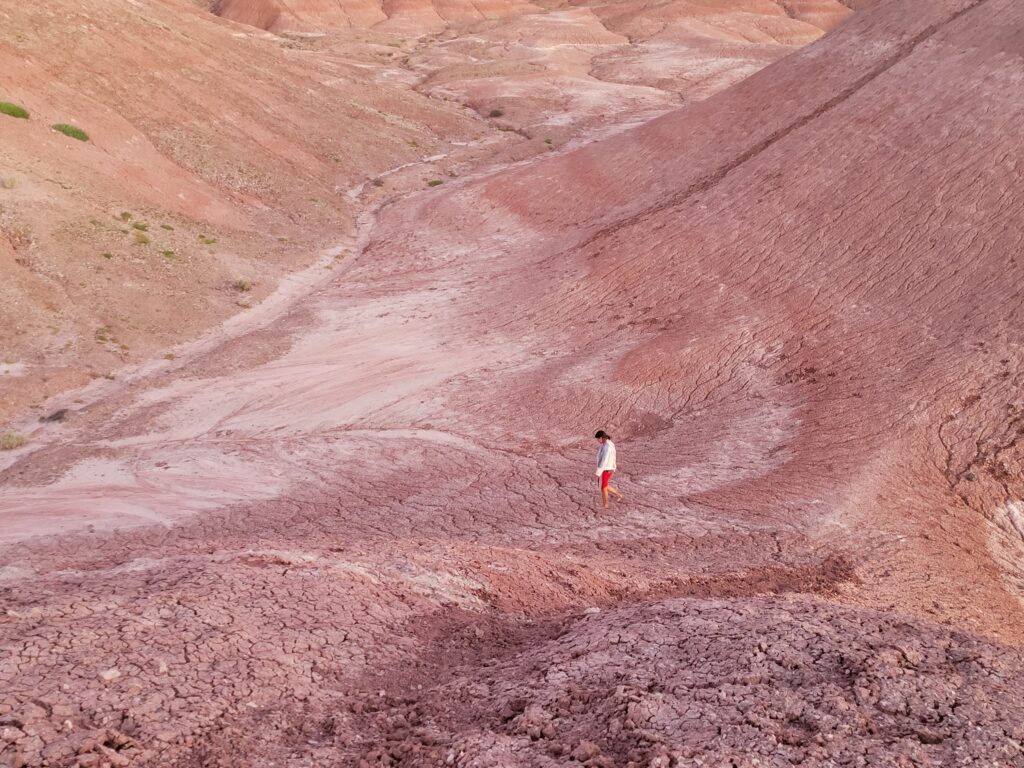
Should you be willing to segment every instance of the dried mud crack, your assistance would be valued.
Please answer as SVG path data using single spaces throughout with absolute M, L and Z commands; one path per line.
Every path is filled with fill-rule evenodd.
M 289 713 L 254 714 L 229 724 L 175 768 L 233 764 L 226 753 L 271 755 L 279 764 L 330 765 L 336 759 L 358 766 L 643 766 L 938 765 L 1012 766 L 1019 764 L 1024 708 L 1024 673 L 1010 650 L 943 628 L 805 598 L 719 600 L 694 598 L 622 606 L 553 621 L 504 626 L 480 615 L 452 617 L 439 628 L 417 627 L 430 641 L 431 653 L 410 666 L 383 671 L 362 681 L 330 703 Z

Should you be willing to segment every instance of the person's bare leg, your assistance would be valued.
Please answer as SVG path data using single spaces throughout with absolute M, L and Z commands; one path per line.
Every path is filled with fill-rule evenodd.
M 618 491 L 614 488 L 609 485 L 606 490 L 608 494 L 610 494 L 615 497 L 617 501 L 623 501 L 623 495 Z
M 602 503 L 602 508 L 608 508 L 609 504 L 609 490 L 608 486 L 601 489 Z

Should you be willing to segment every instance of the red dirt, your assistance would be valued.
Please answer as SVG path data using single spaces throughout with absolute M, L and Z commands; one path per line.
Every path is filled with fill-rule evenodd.
M 428 183 L 461 176 L 483 164 L 519 160 L 549 152 L 600 128 L 612 130 L 704 98 L 816 38 L 849 12 L 832 0 L 806 18 L 775 3 L 721 0 L 711 5 L 620 4 L 546 9 L 514 1 L 467 5 L 314 3 L 221 3 L 221 14 L 249 24 L 229 23 L 208 12 L 209 3 L 178 0 L 54 1 L 43 6 L 24 2 L 5 9 L 0 47 L 0 99 L 24 105 L 31 120 L 0 119 L 0 425 L 50 396 L 164 353 L 267 297 L 284 276 L 309 263 L 326 270 L 352 248 L 356 215 Z M 50 129 L 53 123 L 70 121 L 87 130 L 89 142 L 74 141 Z M 287 6 L 281 19 L 303 19 L 297 28 L 265 22 Z M 280 27 L 278 36 L 256 27 Z
M 477 653 L 458 664 L 444 663 L 446 682 L 421 693 L 421 683 L 385 686 L 382 698 L 376 680 L 366 680 L 363 695 L 350 695 L 322 720 L 311 718 L 303 732 L 318 741 L 320 755 L 332 750 L 352 756 L 353 764 L 431 766 L 453 763 L 466 766 L 584 764 L 590 766 L 730 765 L 739 767 L 807 765 L 944 765 L 960 763 L 967 755 L 987 755 L 985 765 L 1013 765 L 1023 732 L 1024 701 L 1008 690 L 988 683 L 992 676 L 1020 677 L 1006 653 L 967 636 L 874 613 L 854 611 L 811 600 L 757 600 L 751 601 L 673 600 L 580 618 L 571 625 L 527 628 L 519 644 L 493 644 L 477 624 L 440 643 L 448 653 L 465 643 Z
M 1024 570 L 1019 279 L 1021 174 L 1015 172 L 1024 67 L 1019 41 L 1024 9 L 1010 0 L 890 0 L 855 16 L 820 41 L 711 97 L 630 129 L 508 167 L 482 168 L 364 216 L 354 256 L 330 274 L 163 362 L 121 372 L 116 381 L 48 401 L 46 410 L 71 409 L 64 422 L 20 424 L 31 443 L 0 458 L 0 645 L 0 758 L 18 766 L 304 766 L 862 766 L 1024 766 Z M 591 470 L 597 426 L 616 437 L 625 504 L 600 511 Z

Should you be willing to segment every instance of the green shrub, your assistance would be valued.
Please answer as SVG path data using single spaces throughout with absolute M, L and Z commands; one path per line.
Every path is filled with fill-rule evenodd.
M 145 234 L 141 232 L 137 232 L 134 241 L 136 245 L 148 245 L 151 243 L 151 239 Z
M 76 140 L 84 142 L 89 141 L 89 136 L 81 129 L 75 126 L 67 124 L 56 124 L 51 127 L 56 131 Z
M 200 242 L 205 245 L 210 245 L 214 244 L 218 242 L 217 238 L 209 237 L 205 235 L 200 235 L 199 238 Z
M 113 254 L 109 252 L 103 252 L 102 256 L 107 259 L 113 259 Z
M 175 259 L 175 251 L 168 249 L 166 250 L 161 250 L 160 253 L 164 258 L 171 259 Z
M 117 217 L 122 221 L 126 222 L 132 220 L 133 216 L 130 212 L 124 211 Z
M 8 190 L 14 189 L 17 185 L 17 179 L 13 177 L 5 177 L 0 180 L 0 185 L 3 189 Z
M 144 232 L 148 232 L 149 228 L 148 223 L 140 222 L 136 222 L 131 226 L 135 229 Z
M 498 118 L 504 116 L 504 111 L 499 108 L 495 108 L 489 111 L 489 117 L 494 118 Z
M 20 106 L 9 102 L 0 102 L 0 113 L 12 117 L 22 119 L 29 119 L 29 112 Z
M 0 450 L 4 451 L 17 449 L 25 444 L 26 440 L 22 435 L 9 431 L 0 435 Z
M 172 231 L 174 230 L 174 226 L 167 224 L 161 224 L 160 227 L 165 230 Z
M 252 284 L 249 280 L 239 279 L 234 282 L 232 286 L 236 290 L 240 292 L 248 292 L 252 290 Z
M 430 187 L 435 187 L 440 185 L 443 184 L 443 180 L 438 179 L 434 179 L 429 181 L 428 180 L 427 185 Z

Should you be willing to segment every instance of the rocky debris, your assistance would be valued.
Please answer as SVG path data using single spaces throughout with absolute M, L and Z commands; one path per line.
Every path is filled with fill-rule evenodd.
M 238 544 L 243 533 L 222 522 L 210 530 L 181 527 L 152 542 L 166 557 L 154 560 L 155 550 L 128 563 L 100 561 L 109 544 L 122 554 L 146 543 L 138 530 L 81 549 L 60 551 L 66 565 L 76 567 L 0 586 L 0 600 L 9 607 L 0 630 L 0 685 L 6 693 L 0 711 L 6 745 L 1 761 L 20 754 L 27 764 L 65 768 L 73 759 L 94 764 L 94 755 L 135 764 L 191 766 L 224 754 L 270 755 L 291 744 L 291 733 L 320 744 L 313 757 L 331 762 L 346 744 L 323 733 L 357 735 L 331 713 L 342 707 L 353 717 L 386 718 L 395 728 L 418 729 L 429 713 L 401 708 L 456 669 L 474 668 L 557 637 L 574 621 L 595 621 L 606 613 L 584 612 L 596 599 L 620 599 L 635 587 L 622 559 L 617 576 L 528 552 L 470 548 L 462 554 L 450 541 L 368 540 L 361 548 L 353 543 L 353 522 L 338 518 L 341 529 L 321 528 L 318 554 L 247 548 L 210 554 L 211 543 Z M 456 573 L 482 568 L 481 557 L 505 579 L 466 594 L 424 587 L 427 563 L 445 562 Z M 551 708 L 501 704 L 511 730 L 527 738 L 552 739 L 559 733 Z M 268 516 L 247 511 L 245 536 L 307 535 L 297 515 Z M 350 700 L 343 695 L 366 668 L 387 673 L 367 689 L 367 697 Z M 503 605 L 516 614 L 532 611 L 537 618 L 509 624 L 487 601 Z M 734 553 L 762 549 L 757 538 L 720 545 Z M 465 694 L 477 700 L 493 696 L 485 682 L 468 683 Z M 688 591 L 717 589 L 712 579 L 676 587 Z M 431 730 L 419 730 L 419 749 L 434 745 Z M 210 722 L 222 723 L 224 742 L 210 736 Z M 413 690 L 397 699 L 392 690 L 397 683 Z M 569 613 L 554 620 L 542 618 L 562 607 Z M 725 577 L 728 594 L 746 593 Z M 817 589 L 817 577 L 802 583 Z M 668 579 L 658 591 L 674 588 Z M 458 598 L 471 607 L 456 608 Z
M 1024 764 L 1024 653 L 946 628 L 812 600 L 677 600 L 615 609 L 581 620 L 565 634 L 482 668 L 470 669 L 404 704 L 398 699 L 386 717 L 360 720 L 352 725 L 365 743 L 376 745 L 360 757 L 366 765 L 430 766 L 444 764 L 485 767 L 500 753 L 518 766 L 582 765 L 643 767 L 738 766 L 908 766 L 969 765 L 1008 768 Z M 395 725 L 415 718 L 417 733 Z

